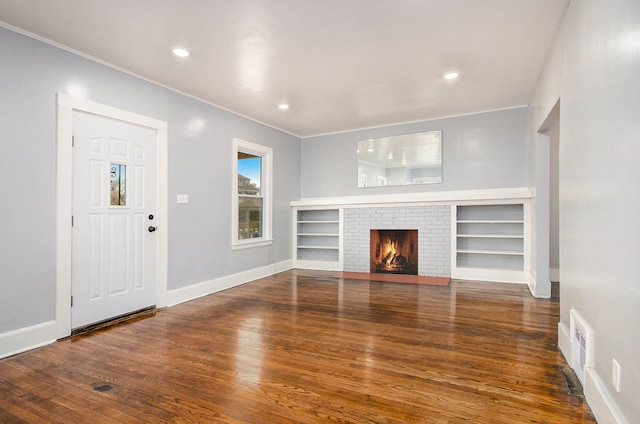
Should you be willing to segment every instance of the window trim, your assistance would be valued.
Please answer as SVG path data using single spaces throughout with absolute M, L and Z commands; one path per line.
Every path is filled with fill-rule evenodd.
M 273 241 L 272 236 L 272 171 L 273 149 L 268 147 L 253 143 L 237 138 L 233 138 L 232 147 L 232 232 L 232 250 L 271 245 Z M 238 239 L 239 215 L 238 176 L 238 153 L 241 152 L 251 154 L 262 158 L 260 189 L 261 188 L 263 202 L 262 231 L 262 237 L 245 239 Z

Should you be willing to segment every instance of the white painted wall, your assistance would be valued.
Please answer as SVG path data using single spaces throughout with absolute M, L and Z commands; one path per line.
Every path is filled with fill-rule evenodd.
M 560 345 L 567 346 L 565 330 L 569 327 L 569 311 L 573 307 L 582 315 L 594 333 L 594 365 L 588 372 L 586 396 L 600 422 L 640 422 L 640 403 L 637 398 L 640 388 L 640 334 L 637 325 L 640 321 L 640 198 L 638 194 L 640 145 L 640 2 L 633 0 L 572 0 L 535 91 L 530 141 L 555 103 L 560 97 L 559 166 L 560 259 L 561 320 Z M 621 364 L 621 390 L 618 394 L 610 384 L 613 358 Z

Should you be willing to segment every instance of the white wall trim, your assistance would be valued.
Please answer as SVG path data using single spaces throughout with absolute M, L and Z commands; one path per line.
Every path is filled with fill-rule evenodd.
M 501 270 L 486 268 L 462 268 L 456 267 L 451 269 L 451 278 L 456 279 L 478 281 L 495 282 L 517 284 L 525 284 L 526 282 L 524 271 L 506 270 Z
M 527 283 L 527 284 L 532 295 L 535 297 L 536 291 L 536 278 L 530 270 L 528 277 L 529 277 Z
M 157 219 L 158 226 L 156 307 L 165 307 L 167 300 L 168 250 L 168 138 L 167 123 L 163 121 L 82 99 L 75 98 L 59 92 L 57 98 L 57 160 L 56 183 L 56 246 L 55 261 L 56 265 L 55 278 L 56 297 L 55 302 L 55 321 L 57 326 L 56 337 L 61 338 L 71 335 L 71 273 L 72 247 L 71 226 L 72 204 L 72 163 L 73 155 L 71 141 L 73 133 L 73 112 L 79 111 L 109 118 L 155 130 L 158 148 L 157 179 L 157 200 L 158 204 Z
M 314 270 L 337 271 L 343 271 L 344 267 L 343 263 L 340 261 L 337 262 L 333 261 L 326 261 L 308 260 L 296 259 L 294 262 L 294 267 L 296 268 Z
M 585 368 L 585 385 L 584 390 L 587 403 L 590 407 L 596 419 L 599 424 L 630 424 L 618 411 L 615 403 L 608 394 L 604 384 L 598 373 L 591 367 Z
M 287 260 L 281 262 L 253 269 L 222 277 L 181 288 L 168 291 L 167 302 L 167 306 L 172 306 L 237 286 L 262 278 L 268 277 L 278 273 L 293 269 L 293 260 Z
M 514 188 L 508 188 L 477 190 L 465 190 L 410 193 L 400 193 L 373 195 L 332 197 L 306 198 L 289 203 L 293 207 L 312 207 L 316 206 L 333 207 L 369 207 L 390 204 L 397 206 L 419 203 L 448 204 L 484 203 L 484 204 L 512 202 L 519 203 L 530 201 L 534 197 L 534 193 L 529 187 L 518 187 Z
M 569 366 L 573 368 L 573 352 L 572 343 L 570 335 L 570 330 L 564 323 L 560 322 L 558 324 L 558 347 L 564 356 L 565 359 Z
M 35 348 L 43 346 L 52 343 L 56 341 L 56 321 L 48 321 L 39 324 L 0 334 L 0 358 L 4 358 L 10 356 Z
M 232 143 L 232 155 L 231 159 L 232 167 L 232 188 L 231 192 L 232 218 L 231 246 L 233 251 L 234 250 L 271 245 L 273 241 L 272 237 L 273 187 L 273 149 L 269 147 L 264 146 L 237 138 L 233 138 Z M 260 180 L 261 193 L 259 197 L 262 199 L 262 236 L 257 238 L 240 239 L 238 236 L 239 232 L 239 217 L 238 156 L 240 152 L 248 153 L 261 158 L 261 171 Z

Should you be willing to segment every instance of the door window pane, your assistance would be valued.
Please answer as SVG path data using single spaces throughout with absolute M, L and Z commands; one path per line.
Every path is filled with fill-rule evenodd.
M 126 206 L 126 165 L 112 163 L 110 166 L 110 204 L 113 206 Z

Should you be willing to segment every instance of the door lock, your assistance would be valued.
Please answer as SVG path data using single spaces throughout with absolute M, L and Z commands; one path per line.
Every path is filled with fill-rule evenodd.
M 156 231 L 156 227 L 154 226 L 149 226 L 148 229 L 149 232 L 151 233 Z

